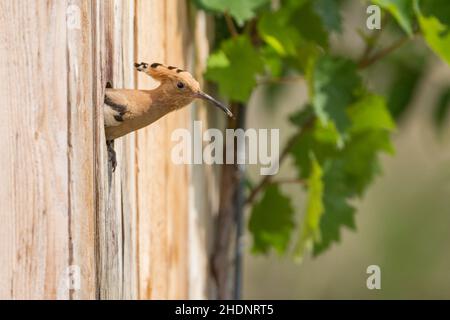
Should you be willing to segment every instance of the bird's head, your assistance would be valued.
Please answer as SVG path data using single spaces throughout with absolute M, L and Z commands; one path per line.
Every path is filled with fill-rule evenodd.
M 143 63 L 135 63 L 135 67 L 139 72 L 143 72 L 160 82 L 168 89 L 170 95 L 172 95 L 176 100 L 177 96 L 181 100 L 193 100 L 199 98 L 208 101 L 226 113 L 229 117 L 233 117 L 232 112 L 223 104 L 214 98 L 202 91 L 199 84 L 192 76 L 189 72 L 176 67 L 162 65 L 164 64 L 156 63 L 150 64 L 142 62 Z

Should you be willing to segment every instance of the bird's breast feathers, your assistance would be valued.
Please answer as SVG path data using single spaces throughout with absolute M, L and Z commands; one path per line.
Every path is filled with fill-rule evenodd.
M 114 109 L 109 105 L 105 103 L 104 108 L 104 125 L 107 127 L 117 126 L 121 124 L 123 121 L 123 115 L 121 115 L 121 113 Z

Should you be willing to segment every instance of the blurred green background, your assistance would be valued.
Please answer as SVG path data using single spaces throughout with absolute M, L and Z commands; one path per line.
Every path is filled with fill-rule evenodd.
M 357 200 L 356 232 L 343 231 L 340 243 L 332 245 L 331 249 L 315 258 L 306 257 L 300 265 L 288 256 L 279 256 L 274 253 L 267 256 L 255 256 L 250 253 L 251 239 L 247 235 L 246 242 L 248 248 L 244 266 L 244 298 L 249 299 L 436 299 L 450 299 L 450 252 L 448 248 L 450 241 L 450 126 L 447 118 L 441 131 L 436 130 L 436 126 L 433 122 L 433 111 L 442 91 L 450 84 L 450 68 L 429 51 L 421 40 L 417 40 L 366 72 L 365 79 L 369 86 L 380 93 L 402 73 L 395 68 L 405 66 L 420 70 L 422 74 L 415 87 L 407 110 L 400 119 L 393 139 L 396 151 L 394 156 L 383 155 L 381 159 L 383 174 L 375 180 L 362 200 Z M 294 131 L 284 119 L 307 100 L 307 86 L 301 79 L 298 83 L 286 84 L 274 91 L 261 85 L 253 95 L 250 103 L 247 126 L 258 128 L 280 128 L 282 143 Z M 366 17 L 364 3 L 352 1 L 343 11 L 344 21 L 344 33 L 333 36 L 332 44 L 334 51 L 356 56 L 364 50 L 364 45 L 353 26 L 359 25 L 364 29 Z M 373 264 L 381 267 L 381 290 L 369 290 L 366 286 L 366 268 Z M 304 210 L 305 194 L 300 186 L 283 185 L 282 190 L 291 195 L 299 212 Z M 379 40 L 381 45 L 389 44 L 395 30 Z M 406 78 L 399 82 L 399 92 L 390 92 L 391 98 L 398 98 Z M 281 176 L 293 176 L 289 165 L 282 168 Z M 251 177 L 258 180 L 257 168 L 249 167 Z M 270 108 L 276 99 L 277 108 Z

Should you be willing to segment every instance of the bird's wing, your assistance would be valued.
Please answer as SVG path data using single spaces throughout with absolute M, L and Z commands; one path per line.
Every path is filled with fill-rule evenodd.
M 124 121 L 132 117 L 133 104 L 133 95 L 132 90 L 123 90 L 107 89 L 105 93 L 104 106 L 104 113 L 105 125 L 106 127 L 113 126 L 118 126 Z

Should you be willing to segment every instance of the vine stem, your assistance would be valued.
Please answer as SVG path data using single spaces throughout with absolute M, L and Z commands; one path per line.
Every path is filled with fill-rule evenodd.
M 376 31 L 373 35 L 369 36 L 362 35 L 363 38 L 366 39 L 366 47 L 359 61 L 362 61 L 368 59 L 372 53 L 376 46 L 382 34 L 382 31 L 386 29 L 386 27 L 390 21 L 390 17 L 389 15 L 385 15 L 382 19 L 381 25 L 382 29 Z
M 296 134 L 291 137 L 285 146 L 283 150 L 279 159 L 279 164 L 281 165 L 287 157 L 289 153 L 292 149 L 299 138 L 303 136 L 303 135 L 312 125 L 315 119 L 313 116 Z M 253 203 L 256 197 L 264 188 L 270 184 L 277 183 L 274 179 L 272 175 L 267 175 L 259 182 L 257 186 L 253 188 L 245 202 L 246 205 L 249 205 Z M 298 183 L 304 183 L 303 180 L 296 179 Z
M 277 185 L 284 184 L 306 184 L 306 180 L 297 178 L 291 179 L 285 178 L 287 179 L 282 179 L 272 180 L 271 179 L 270 184 L 279 184 Z
M 385 57 L 391 53 L 404 45 L 410 41 L 417 33 L 414 33 L 413 37 L 407 36 L 405 36 L 399 39 L 389 46 L 381 50 L 373 55 L 372 56 L 361 59 L 359 63 L 358 64 L 358 68 L 360 69 L 364 69 L 372 65 Z
M 225 12 L 224 15 L 227 27 L 232 37 L 235 38 L 239 36 L 239 32 L 238 32 L 233 20 L 233 19 L 228 12 Z

